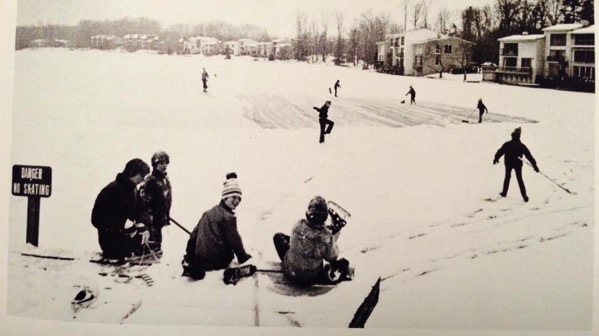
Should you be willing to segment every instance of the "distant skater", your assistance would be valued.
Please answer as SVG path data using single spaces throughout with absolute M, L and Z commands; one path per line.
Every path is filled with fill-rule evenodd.
M 203 88 L 204 92 L 207 92 L 207 87 L 208 89 L 207 83 L 207 79 L 208 81 L 209 76 L 205 68 L 203 68 L 202 76 Z
M 319 117 L 320 131 L 319 142 L 324 144 L 325 138 L 325 134 L 330 134 L 334 126 L 334 122 L 328 119 L 328 111 L 332 101 L 326 101 L 324 105 L 320 108 L 312 107 L 319 112 Z
M 479 123 L 482 123 L 482 117 L 485 112 L 488 113 L 488 109 L 487 108 L 484 104 L 482 100 L 483 99 L 479 99 L 478 101 L 477 108 L 479 111 Z
M 415 97 L 416 97 L 416 93 L 412 86 L 410 86 L 410 90 L 406 93 L 406 97 L 408 95 L 410 95 L 411 100 L 409 105 L 416 104 Z
M 338 88 L 341 88 L 340 82 L 341 81 L 337 80 L 334 85 L 335 98 L 336 96 L 337 98 L 337 94 Z
M 497 164 L 502 156 L 505 155 L 504 161 L 505 165 L 505 175 L 502 192 L 499 194 L 503 197 L 506 197 L 508 190 L 511 177 L 511 170 L 515 171 L 521 194 L 525 202 L 528 202 L 529 198 L 527 195 L 526 189 L 522 177 L 522 168 L 523 164 L 522 157 L 524 156 L 531 164 L 534 170 L 538 173 L 539 169 L 534 158 L 528 149 L 520 140 L 521 132 L 521 128 L 517 127 L 511 134 L 512 140 L 505 143 L 502 146 L 496 153 L 494 159 L 493 164 Z

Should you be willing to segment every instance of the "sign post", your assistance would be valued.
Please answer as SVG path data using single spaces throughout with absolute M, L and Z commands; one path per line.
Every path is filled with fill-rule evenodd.
M 52 167 L 37 166 L 13 165 L 12 184 L 12 194 L 15 196 L 24 196 L 28 197 L 27 215 L 27 220 L 26 243 L 30 243 L 37 247 L 39 243 L 39 229 L 40 207 L 40 197 L 50 197 L 51 193 Z

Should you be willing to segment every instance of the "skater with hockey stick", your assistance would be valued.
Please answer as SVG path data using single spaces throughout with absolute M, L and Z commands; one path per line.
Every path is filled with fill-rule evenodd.
M 415 104 L 416 104 L 415 98 L 416 96 L 416 92 L 412 86 L 410 86 L 410 88 L 408 92 L 407 92 L 405 96 L 410 95 L 410 105 Z
M 202 77 L 203 87 L 203 91 L 206 92 L 207 92 L 207 87 L 208 89 L 207 83 L 207 79 L 208 81 L 209 76 L 205 68 L 203 68 Z
M 319 112 L 319 122 L 320 128 L 319 143 L 324 143 L 325 139 L 325 134 L 330 134 L 334 126 L 334 122 L 328 119 L 328 111 L 331 105 L 331 101 L 326 101 L 324 105 L 321 108 L 315 107 L 312 108 Z
M 203 279 L 206 271 L 222 269 L 227 268 L 235 256 L 241 265 L 252 257 L 245 249 L 240 235 L 237 229 L 237 218 L 234 211 L 241 201 L 242 194 L 237 179 L 237 173 L 228 173 L 223 186 L 220 203 L 204 213 L 191 234 L 186 247 L 186 254 L 182 263 L 184 276 L 188 276 L 196 280 Z
M 482 117 L 485 112 L 485 110 L 488 114 L 488 110 L 487 108 L 484 104 L 482 100 L 483 99 L 479 99 L 477 104 L 477 108 L 479 111 L 479 119 L 478 123 L 482 123 Z
M 505 143 L 502 146 L 496 153 L 494 157 L 493 164 L 498 164 L 500 158 L 505 155 L 504 161 L 505 165 L 505 174 L 502 191 L 500 195 L 506 198 L 511 178 L 511 171 L 514 169 L 522 197 L 525 202 L 529 201 L 523 179 L 522 178 L 522 170 L 523 162 L 521 158 L 524 156 L 531 164 L 531 165 L 537 174 L 539 171 L 536 161 L 526 146 L 520 141 L 521 133 L 521 128 L 519 127 L 512 132 L 511 136 L 512 140 Z
M 334 85 L 334 89 L 335 97 L 337 97 L 337 92 L 340 87 L 341 89 L 340 80 L 337 80 Z

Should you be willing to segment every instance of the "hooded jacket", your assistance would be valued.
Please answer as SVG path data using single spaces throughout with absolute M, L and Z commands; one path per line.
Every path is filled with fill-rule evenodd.
M 290 239 L 290 247 L 283 260 L 283 268 L 286 275 L 293 281 L 297 283 L 309 283 L 317 281 L 322 275 L 325 260 L 329 262 L 335 261 L 338 256 L 338 249 L 331 231 L 325 227 L 324 223 L 320 224 L 309 224 L 306 219 L 301 219 L 294 225 Z
M 313 107 L 313 108 L 319 112 L 319 119 L 327 119 L 328 117 L 328 115 L 329 105 L 327 105 L 326 102 L 321 108 Z
M 227 267 L 235 255 L 240 263 L 247 261 L 247 255 L 241 238 L 237 228 L 237 219 L 234 213 L 221 201 L 220 203 L 204 213 L 198 223 L 192 232 L 187 245 L 186 254 L 186 259 L 206 270 L 222 269 Z
M 92 223 L 99 231 L 117 233 L 123 231 L 127 219 L 136 222 L 141 211 L 139 203 L 137 190 L 135 184 L 121 173 L 118 173 L 115 180 L 102 189 L 96 198 L 92 212 L 91 219 Z

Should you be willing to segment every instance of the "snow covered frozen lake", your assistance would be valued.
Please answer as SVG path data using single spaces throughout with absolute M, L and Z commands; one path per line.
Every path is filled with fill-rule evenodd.
M 141 307 L 125 321 L 135 325 L 273 327 L 345 327 L 377 278 L 382 278 L 380 300 L 365 327 L 393 333 L 405 330 L 432 334 L 435 330 L 548 332 L 569 331 L 568 335 L 586 334 L 592 327 L 595 211 L 595 94 L 468 82 L 447 74 L 441 79 L 394 76 L 330 65 L 257 60 L 247 57 L 161 56 L 156 54 L 44 49 L 16 51 L 12 136 L 10 164 L 52 166 L 52 196 L 41 200 L 39 248 L 25 246 L 27 198 L 10 196 L 9 205 L 7 314 L 37 320 L 57 320 L 79 325 L 68 310 L 77 285 L 93 285 L 104 289 L 106 301 L 113 309 L 99 307 L 81 316 L 78 321 L 117 324 L 132 303 L 143 300 Z M 173 187 L 172 217 L 191 231 L 203 212 L 217 203 L 226 172 L 237 171 L 244 198 L 237 211 L 239 231 L 256 264 L 263 266 L 278 259 L 271 240 L 275 232 L 289 233 L 293 223 L 302 217 L 310 198 L 317 194 L 340 203 L 353 214 L 339 241 L 341 255 L 356 265 L 356 278 L 318 296 L 286 296 L 264 273 L 233 286 L 225 286 L 217 271 L 198 283 L 179 278 L 187 234 L 174 225 L 164 228 L 164 258 L 149 270 L 156 284 L 150 288 L 139 282 L 124 284 L 100 277 L 90 263 L 41 262 L 18 254 L 24 251 L 51 251 L 77 257 L 99 249 L 90 217 L 95 195 L 121 171 L 128 160 L 137 156 L 149 163 L 152 152 L 165 149 L 172 159 L 168 171 Z M 530 200 L 524 203 L 514 177 L 507 197 L 490 203 L 487 198 L 497 199 L 504 178 L 503 161 L 493 166 L 493 155 L 516 127 L 522 127 L 522 142 L 529 147 L 542 173 L 576 194 L 570 194 L 525 164 L 523 173 Z M 328 100 L 333 101 L 328 116 L 336 125 L 324 144 L 318 144 L 318 115 L 312 108 Z M 472 113 L 480 97 L 489 109 L 481 125 L 476 122 L 478 112 Z M 417 90 L 416 105 L 402 104 L 410 84 Z M 203 66 L 210 74 L 208 93 L 202 93 L 200 76 Z M 342 82 L 338 98 L 328 93 L 336 79 Z

